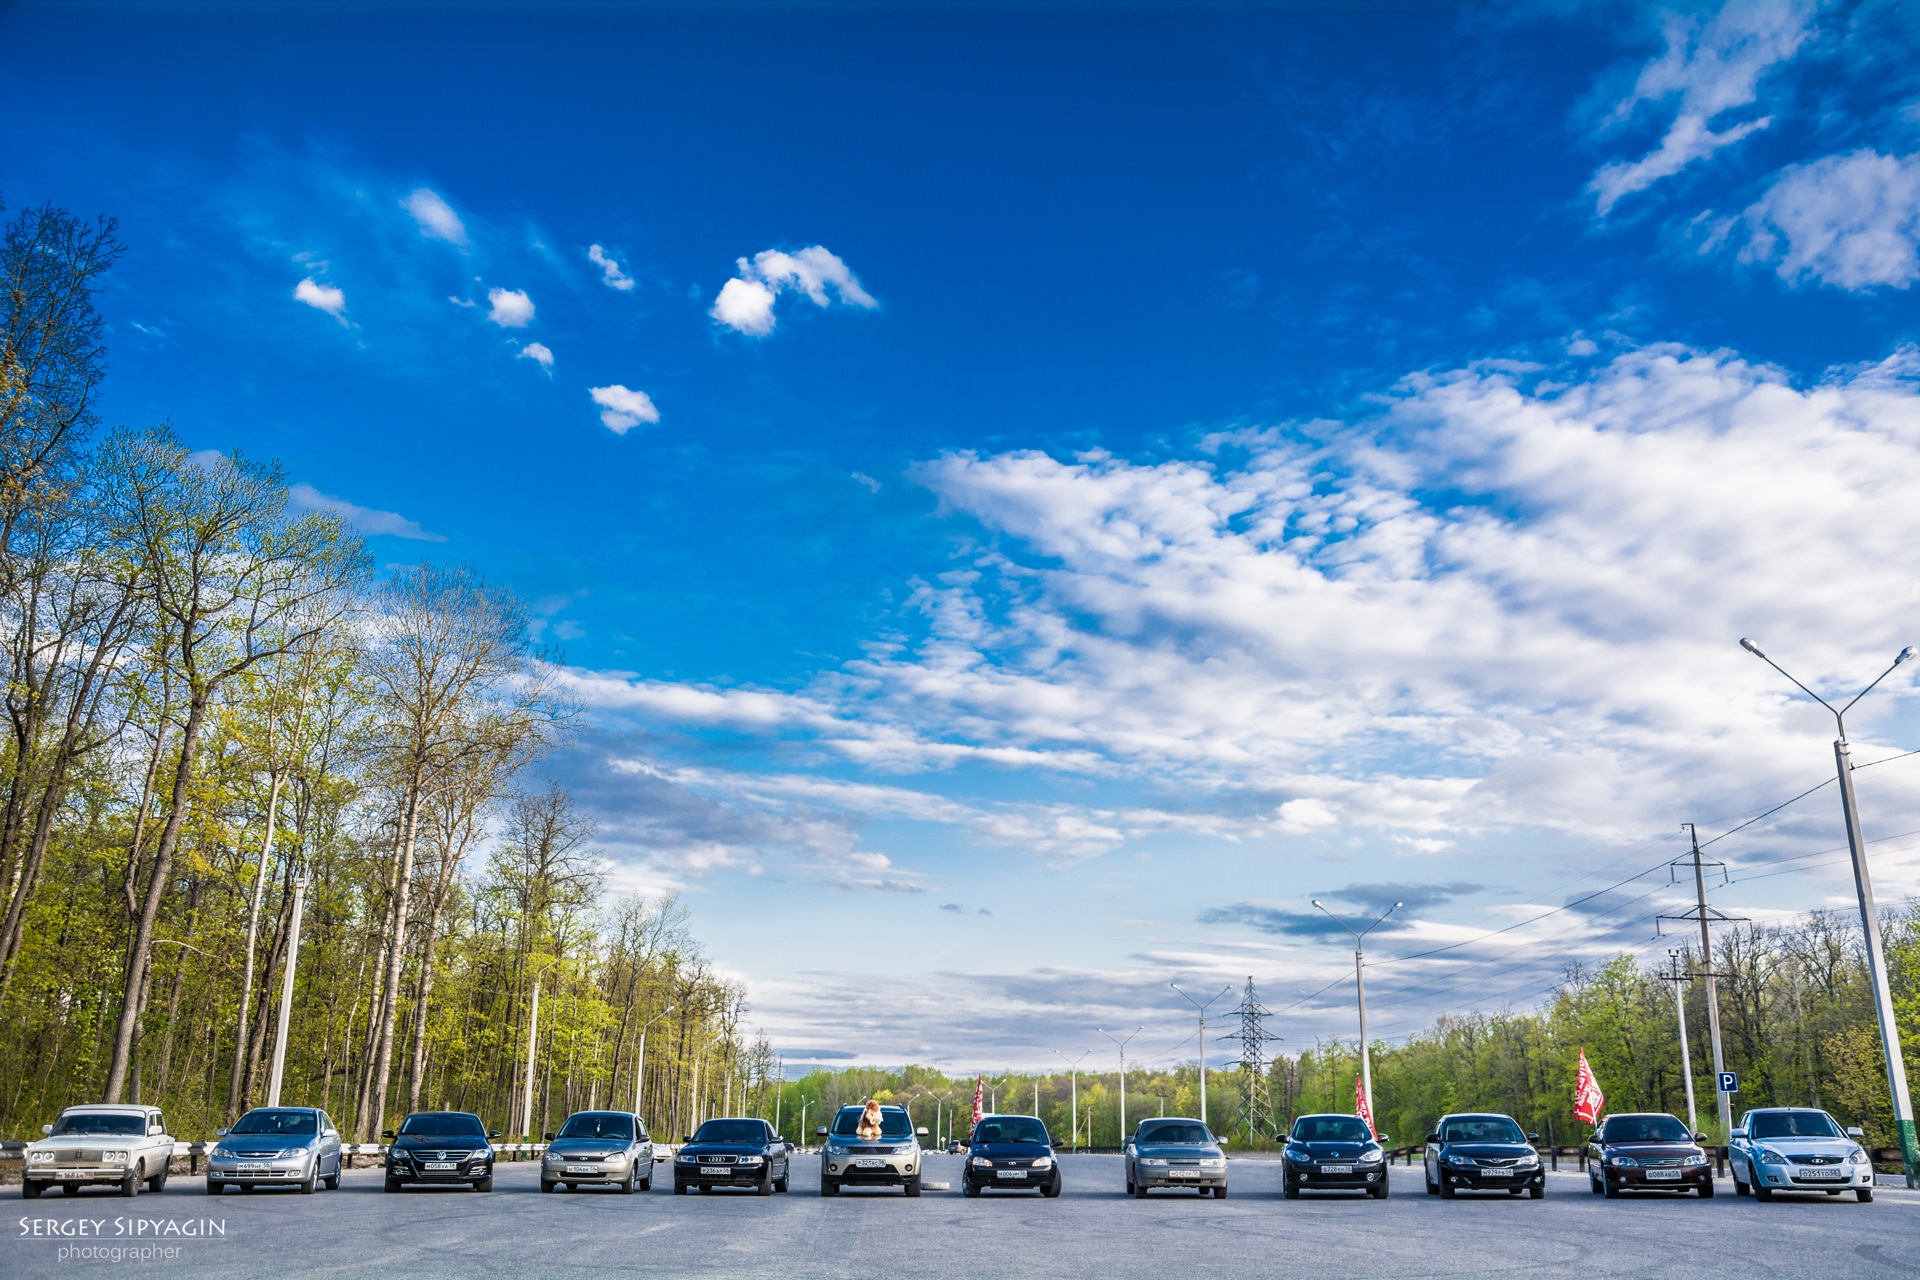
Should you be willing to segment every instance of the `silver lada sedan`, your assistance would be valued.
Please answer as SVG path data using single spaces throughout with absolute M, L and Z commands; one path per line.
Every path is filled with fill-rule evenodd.
M 542 1159 L 540 1182 L 543 1193 L 587 1185 L 613 1186 L 625 1194 L 650 1190 L 654 1159 L 653 1145 L 642 1118 L 632 1113 L 613 1111 L 587 1111 L 571 1114 L 558 1132 L 544 1135 L 549 1145 Z

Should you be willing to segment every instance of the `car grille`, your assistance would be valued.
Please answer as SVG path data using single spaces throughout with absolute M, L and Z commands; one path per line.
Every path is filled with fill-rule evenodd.
M 103 1162 L 104 1150 L 96 1149 L 77 1149 L 57 1153 L 54 1162 L 61 1165 L 98 1164 Z
M 734 1164 L 738 1163 L 738 1157 L 731 1155 L 703 1155 L 697 1157 L 697 1163 L 712 1165 L 721 1165 Z
M 885 1155 L 894 1154 L 895 1148 L 893 1144 L 884 1144 L 882 1145 L 854 1145 L 849 1148 L 850 1154 L 861 1155 Z
M 1644 1167 L 1674 1167 L 1683 1165 L 1685 1157 L 1676 1156 L 1668 1156 L 1666 1157 L 1645 1157 L 1640 1160 L 1640 1164 Z
M 1843 1163 L 1843 1158 L 1836 1156 L 1806 1155 L 1790 1155 L 1789 1159 L 1792 1163 L 1802 1165 L 1833 1165 Z
M 1476 1158 L 1476 1163 L 1479 1167 L 1492 1168 L 1508 1168 L 1516 1166 L 1519 1162 L 1517 1158 Z

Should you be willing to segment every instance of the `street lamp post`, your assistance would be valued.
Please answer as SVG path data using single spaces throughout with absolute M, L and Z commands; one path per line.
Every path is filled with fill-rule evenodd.
M 944 1150 L 945 1145 L 942 1139 L 941 1119 L 944 1109 L 952 1106 L 952 1091 L 947 1091 L 937 1096 L 936 1123 L 933 1134 L 936 1146 Z M 946 1123 L 950 1133 L 952 1116 L 951 1111 L 945 1111 Z
M 1741 646 L 1764 661 L 1833 714 L 1836 722 L 1835 759 L 1848 842 L 1860 908 L 1868 968 L 1892 1099 L 1894 1120 L 1908 1187 L 1920 1186 L 1920 1146 L 1891 993 L 1851 772 L 1853 768 L 1844 723 L 1844 715 L 1896 668 L 1916 654 L 1912 646 L 1904 648 L 1885 671 L 1844 706 L 1837 709 L 1773 661 L 1750 639 L 1742 638 Z
M 1070 1105 L 1071 1149 L 1077 1153 L 1078 1141 L 1078 1127 L 1079 1115 L 1077 1107 L 1077 1066 L 1092 1051 L 1083 1051 L 1079 1058 L 1067 1059 L 1063 1051 L 1055 1050 L 1056 1054 L 1069 1064 L 1071 1097 Z
M 1376 1105 L 1371 1082 L 1369 1045 L 1367 1034 L 1363 968 L 1363 938 L 1404 904 L 1397 902 L 1365 929 L 1357 932 L 1333 914 L 1316 899 L 1311 904 L 1332 919 L 1355 938 L 1355 961 L 1358 1008 L 1362 1086 L 1369 1114 L 1374 1113 Z
M 550 959 L 536 971 L 532 993 L 523 1099 L 522 1129 L 525 1141 L 532 1141 L 533 1127 L 531 1116 L 531 1108 L 540 999 L 540 988 L 545 969 L 558 962 L 559 956 Z
M 279 1106 L 297 962 L 301 936 L 304 902 L 308 881 L 303 874 L 296 883 L 290 922 L 288 952 L 268 1092 L 267 1107 Z
M 1199 1075 L 1202 1125 L 1208 1124 L 1206 1076 L 1205 1014 L 1209 1007 L 1232 990 L 1231 985 L 1223 987 L 1221 991 L 1203 1004 L 1171 982 L 1169 986 L 1196 1008 L 1198 1014 L 1199 1032 Z
M 1126 1141 L 1126 1062 L 1125 1051 L 1127 1043 L 1144 1028 L 1136 1027 L 1135 1031 L 1123 1038 L 1118 1038 L 1100 1028 L 1099 1033 L 1116 1044 L 1119 1056 L 1119 1106 L 1120 1140 L 1123 1145 Z
M 642 1093 L 647 1035 L 649 1029 L 654 1023 L 674 1012 L 676 1006 L 670 1005 L 644 1024 L 639 1033 L 635 1067 L 634 1098 L 633 1111 L 635 1115 L 642 1115 L 643 1094 Z

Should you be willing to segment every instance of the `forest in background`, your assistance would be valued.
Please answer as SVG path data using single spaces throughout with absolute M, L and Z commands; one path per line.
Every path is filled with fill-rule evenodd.
M 113 222 L 41 206 L 12 218 L 0 244 L 0 636 L 7 666 L 0 760 L 0 1134 L 27 1134 L 67 1104 L 108 1100 L 162 1105 L 174 1133 L 204 1136 L 265 1096 L 299 887 L 305 894 L 281 1101 L 328 1108 L 349 1138 L 367 1141 L 409 1109 L 458 1107 L 514 1134 L 540 1133 L 573 1108 L 631 1102 L 640 1073 L 645 1113 L 680 1124 L 742 1100 L 770 1056 L 744 1033 L 745 991 L 717 975 L 692 938 L 678 901 L 609 897 L 591 820 L 538 770 L 575 721 L 519 599 L 467 567 L 421 563 L 376 578 L 363 542 L 330 511 L 299 508 L 278 465 L 235 453 L 193 452 L 169 426 L 101 432 L 94 405 L 107 358 L 95 294 L 122 251 Z M 537 1007 L 540 1036 L 528 1062 L 529 1021 Z

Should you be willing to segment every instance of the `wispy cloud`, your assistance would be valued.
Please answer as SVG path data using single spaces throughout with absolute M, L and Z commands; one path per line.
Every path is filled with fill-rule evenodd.
M 319 284 L 310 277 L 302 280 L 295 286 L 292 297 L 298 301 L 330 315 L 345 326 L 347 322 L 344 315 L 346 303 L 344 291 L 337 287 Z
M 1830 156 L 1786 169 L 1745 215 L 1751 236 L 1742 252 L 1743 259 L 1773 263 L 1780 278 L 1790 281 L 1814 280 L 1843 289 L 1906 288 L 1920 277 L 1920 155 L 1895 156 L 1864 149 L 1844 155 Z
M 439 239 L 464 248 L 469 242 L 468 233 L 461 219 L 444 199 L 435 192 L 426 188 L 417 188 L 404 198 L 401 205 L 415 220 L 422 234 L 430 238 Z
M 1665 52 L 1642 69 L 1630 93 L 1615 106 L 1606 123 L 1611 129 L 1625 125 L 1643 106 L 1674 103 L 1674 113 L 1658 146 L 1637 160 L 1608 163 L 1597 171 L 1590 185 L 1600 217 L 1607 216 L 1621 199 L 1646 188 L 1772 124 L 1771 116 L 1715 124 L 1725 113 L 1754 104 L 1765 72 L 1792 57 L 1810 35 L 1815 6 L 1805 0 L 1733 0 L 1711 17 L 1669 15 L 1664 19 Z
M 550 373 L 554 362 L 554 356 L 552 351 L 542 343 L 536 341 L 525 344 L 517 354 L 516 358 L 532 359 Z
M 601 268 L 603 281 L 608 287 L 625 292 L 633 289 L 635 281 L 625 273 L 618 261 L 606 252 L 601 245 L 596 243 L 589 247 L 587 256 L 593 263 Z
M 290 486 L 288 492 L 289 501 L 297 509 L 331 512 L 362 533 L 377 536 L 381 535 L 426 542 L 445 542 L 445 536 L 423 529 L 417 522 L 397 513 L 361 506 L 345 499 L 326 494 L 307 484 L 297 483 Z
M 724 284 L 709 313 L 716 321 L 736 331 L 755 337 L 771 334 L 776 324 L 775 303 L 779 293 L 798 290 L 818 307 L 828 308 L 836 298 L 841 304 L 866 309 L 878 308 L 878 301 L 866 292 L 845 262 L 822 246 L 816 245 L 791 253 L 773 249 L 737 261 L 737 275 Z
M 658 423 L 660 416 L 657 408 L 645 392 L 630 389 L 619 383 L 608 386 L 591 388 L 590 395 L 593 402 L 601 407 L 600 419 L 604 425 L 617 434 L 622 434 L 641 423 Z
M 535 307 L 526 291 L 490 288 L 487 295 L 490 306 L 487 320 L 504 328 L 524 328 L 534 319 Z

